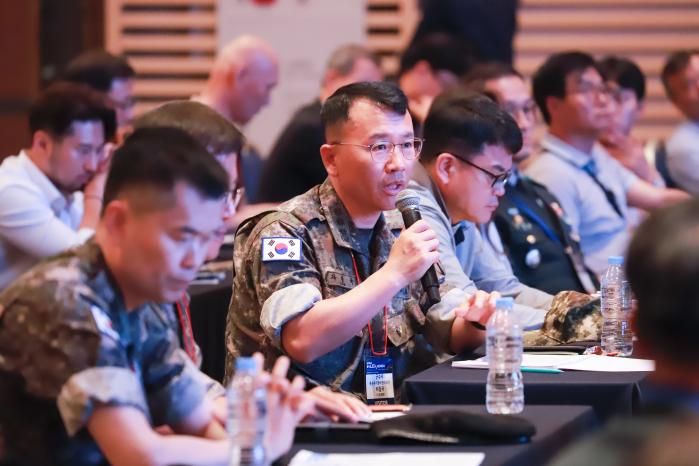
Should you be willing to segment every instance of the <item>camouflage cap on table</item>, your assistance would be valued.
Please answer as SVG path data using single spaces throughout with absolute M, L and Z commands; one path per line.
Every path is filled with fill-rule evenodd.
M 523 346 L 551 346 L 579 341 L 590 341 L 599 340 L 602 326 L 602 316 L 600 310 L 600 300 L 589 295 L 573 291 L 564 291 L 555 295 L 550 310 L 548 311 L 541 329 L 533 331 L 523 332 Z

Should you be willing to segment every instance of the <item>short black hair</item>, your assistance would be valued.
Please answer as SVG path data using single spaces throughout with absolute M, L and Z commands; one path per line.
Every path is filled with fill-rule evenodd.
M 32 134 L 40 130 L 48 132 L 52 137 L 61 138 L 70 134 L 72 122 L 98 120 L 102 123 L 106 140 L 113 140 L 116 128 L 116 115 L 111 105 L 103 94 L 84 85 L 63 82 L 51 85 L 31 104 L 29 111 L 29 127 Z
M 103 50 L 92 50 L 81 54 L 70 62 L 62 76 L 61 79 L 67 81 L 85 84 L 96 90 L 103 92 L 108 92 L 112 85 L 113 79 L 126 79 L 134 76 L 135 72 L 125 58 L 113 55 Z
M 240 154 L 244 143 L 244 136 L 235 125 L 216 111 L 204 104 L 193 101 L 172 101 L 164 104 L 139 116 L 134 123 L 134 129 L 149 127 L 172 127 L 182 129 L 193 137 L 213 155 L 233 153 Z
M 633 90 L 639 103 L 644 100 L 646 93 L 646 81 L 645 76 L 639 67 L 632 61 L 624 57 L 608 56 L 599 61 L 599 69 L 603 77 L 607 81 L 611 81 L 623 88 Z
M 206 199 L 214 199 L 222 197 L 229 187 L 228 175 L 217 160 L 194 138 L 181 129 L 164 127 L 151 127 L 136 129 L 115 152 L 104 190 L 104 207 L 117 198 L 124 192 L 135 187 L 152 187 L 165 191 L 171 191 L 177 182 L 183 181 L 195 189 Z
M 576 72 L 582 72 L 591 67 L 598 70 L 597 64 L 593 57 L 587 53 L 576 51 L 568 51 L 554 54 L 547 58 L 545 62 L 536 72 L 533 78 L 533 93 L 535 101 L 540 109 L 546 123 L 551 123 L 551 116 L 546 106 L 546 101 L 548 97 L 554 97 L 563 98 L 566 94 L 566 77 L 570 74 Z
M 671 207 L 654 211 L 637 230 L 628 250 L 626 269 L 627 276 L 638 303 L 636 318 L 640 341 L 655 353 L 679 362 L 699 366 L 699 286 L 699 200 L 693 199 Z
M 424 124 L 424 135 L 425 141 L 421 154 L 421 162 L 430 163 L 441 153 L 450 152 L 469 158 L 481 152 L 485 145 L 503 145 L 511 155 L 518 153 L 522 145 L 522 137 L 520 129 L 512 117 L 491 99 L 484 95 L 459 89 L 455 89 L 444 93 L 437 97 L 431 107 Z
M 699 49 L 686 49 L 673 52 L 667 59 L 663 67 L 661 74 L 661 79 L 668 98 L 673 99 L 672 91 L 669 86 L 669 79 L 675 75 L 685 70 L 694 55 L 699 55 Z
M 466 89 L 481 93 L 486 95 L 497 102 L 497 98 L 485 89 L 485 82 L 511 76 L 515 76 L 523 80 L 523 77 L 512 65 L 501 62 L 487 62 L 475 64 L 462 80 L 462 83 Z
M 346 122 L 349 117 L 349 112 L 352 105 L 356 100 L 366 99 L 376 104 L 380 107 L 400 115 L 404 115 L 407 112 L 408 106 L 407 96 L 394 84 L 385 82 L 357 82 L 339 88 L 324 102 L 321 111 L 321 121 L 325 129 L 339 122 Z
M 451 72 L 459 77 L 463 76 L 475 62 L 475 53 L 473 48 L 470 44 L 459 37 L 449 34 L 441 33 L 431 33 L 416 41 L 406 49 L 401 57 L 399 72 L 399 77 L 414 67 L 420 61 L 426 61 L 434 71 L 445 70 Z

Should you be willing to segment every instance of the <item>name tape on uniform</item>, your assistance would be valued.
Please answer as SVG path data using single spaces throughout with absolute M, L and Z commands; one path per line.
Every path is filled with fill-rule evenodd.
M 261 255 L 263 262 L 276 261 L 293 261 L 297 262 L 301 260 L 302 256 L 301 251 L 301 240 L 296 237 L 261 237 L 262 244 Z

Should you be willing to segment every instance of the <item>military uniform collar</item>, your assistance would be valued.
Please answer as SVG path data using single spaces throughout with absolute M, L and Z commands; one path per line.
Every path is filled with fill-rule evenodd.
M 322 213 L 328 225 L 330 231 L 336 244 L 342 247 L 348 248 L 362 254 L 367 254 L 368 246 L 360 242 L 357 230 L 346 208 L 337 194 L 337 193 L 328 178 L 318 188 L 318 196 Z M 386 229 L 387 223 L 383 213 L 379 217 L 374 227 L 374 241 L 387 232 L 390 236 L 390 231 Z M 391 220 L 395 223 L 395 219 Z

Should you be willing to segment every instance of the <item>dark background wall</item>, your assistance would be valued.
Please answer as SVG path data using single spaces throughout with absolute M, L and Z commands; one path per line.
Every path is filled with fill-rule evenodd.
M 0 158 L 16 153 L 30 142 L 27 124 L 27 108 L 42 88 L 59 74 L 70 59 L 87 49 L 103 47 L 104 9 L 103 0 L 0 0 Z

